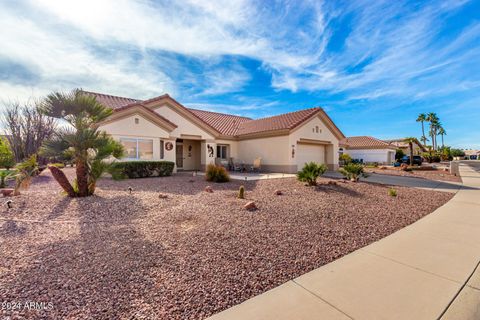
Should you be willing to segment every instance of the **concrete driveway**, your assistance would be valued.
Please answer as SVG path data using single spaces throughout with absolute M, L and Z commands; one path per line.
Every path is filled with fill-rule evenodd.
M 372 173 L 366 178 L 362 178 L 360 179 L 369 182 L 382 184 L 387 185 L 401 186 L 418 188 L 422 189 L 455 193 L 462 187 L 462 183 L 454 182 L 437 181 L 414 177 L 397 176 L 381 174 Z M 329 171 L 324 174 L 325 177 L 334 178 L 344 178 L 339 172 L 333 171 Z

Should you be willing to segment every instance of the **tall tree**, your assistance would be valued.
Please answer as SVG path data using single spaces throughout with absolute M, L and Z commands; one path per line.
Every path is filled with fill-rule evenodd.
M 416 138 L 412 137 L 408 137 L 403 140 L 409 144 L 410 154 L 410 158 L 409 156 L 410 161 L 410 165 L 413 166 L 413 143 L 417 142 L 416 141 Z
M 431 112 L 427 114 L 427 120 L 430 124 L 430 126 L 429 133 L 432 140 L 432 146 L 435 151 L 436 149 L 436 139 L 438 127 L 438 123 L 439 119 L 435 112 Z
M 15 157 L 16 162 L 20 162 L 28 158 L 32 155 L 37 154 L 43 142 L 51 137 L 57 128 L 57 123 L 56 119 L 47 116 L 41 112 L 39 102 L 32 102 L 30 101 L 22 105 L 18 102 L 10 102 L 5 105 L 5 110 L 3 116 L 3 126 L 5 129 L 5 135 L 10 145 L 12 151 Z
M 442 150 L 444 147 L 444 135 L 448 135 L 447 134 L 444 128 L 442 127 L 444 126 L 440 126 L 438 130 L 438 134 L 441 136 L 442 146 Z
M 15 164 L 16 164 L 14 155 L 6 138 L 0 137 L 0 168 L 6 168 L 7 170 L 15 166 Z
M 94 193 L 97 180 L 109 166 L 104 160 L 110 157 L 119 158 L 123 156 L 123 146 L 118 142 L 114 140 L 104 132 L 98 130 L 98 123 L 105 120 L 113 111 L 96 101 L 95 97 L 84 95 L 81 90 L 76 89 L 69 93 L 55 92 L 47 96 L 42 105 L 43 112 L 49 116 L 65 120 L 71 127 L 61 130 L 55 134 L 52 139 L 45 141 L 42 150 L 42 154 L 48 156 L 57 156 L 68 155 L 72 157 L 76 167 L 76 178 L 72 185 L 61 170 L 52 166 L 49 168 L 55 178 L 69 196 L 74 197 L 85 197 Z
M 417 118 L 416 121 L 417 122 L 421 122 L 422 130 L 422 134 L 421 141 L 422 141 L 424 145 L 426 145 L 426 141 L 428 140 L 425 135 L 424 124 L 427 120 L 427 118 L 426 114 L 422 113 L 420 113 Z

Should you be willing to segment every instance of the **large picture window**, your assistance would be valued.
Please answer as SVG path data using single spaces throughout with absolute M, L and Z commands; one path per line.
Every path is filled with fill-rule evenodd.
M 153 159 L 153 140 L 149 139 L 124 138 L 123 138 L 121 138 L 120 141 L 123 145 L 125 149 L 126 153 L 125 157 L 129 159 L 134 159 L 149 160 Z
M 227 145 L 217 145 L 217 157 L 226 160 L 228 156 L 227 153 Z

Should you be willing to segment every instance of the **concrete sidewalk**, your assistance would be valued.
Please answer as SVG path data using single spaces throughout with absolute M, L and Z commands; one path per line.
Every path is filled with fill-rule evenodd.
M 296 320 L 305 319 L 416 319 L 470 320 L 480 319 L 480 271 L 475 271 L 480 260 L 480 164 L 463 162 L 460 165 L 460 172 L 465 186 L 449 202 L 421 220 L 385 238 L 247 301 L 209 318 L 213 320 L 248 319 Z
M 456 193 L 462 186 L 462 182 L 437 181 L 433 180 L 425 179 L 418 177 L 396 176 L 392 175 L 372 173 L 369 173 L 369 177 L 360 179 L 364 181 L 388 185 L 411 187 L 428 190 L 437 191 Z M 337 178 L 344 178 L 339 172 L 333 171 L 329 171 L 323 175 L 324 177 Z

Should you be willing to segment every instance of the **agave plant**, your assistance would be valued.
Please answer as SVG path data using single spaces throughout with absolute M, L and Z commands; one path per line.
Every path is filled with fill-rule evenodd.
M 42 105 L 42 110 L 46 115 L 64 120 L 69 124 L 68 128 L 59 131 L 49 140 L 44 142 L 40 153 L 47 157 L 59 157 L 70 158 L 76 167 L 76 179 L 71 184 L 62 170 L 53 166 L 48 166 L 53 176 L 70 197 L 83 197 L 92 195 L 95 190 L 97 179 L 109 168 L 110 163 L 105 160 L 112 158 L 121 158 L 124 154 L 123 146 L 108 135 L 103 131 L 98 130 L 98 124 L 111 115 L 112 111 L 96 101 L 95 97 L 86 95 L 80 90 L 76 89 L 70 93 L 55 92 L 47 96 Z

